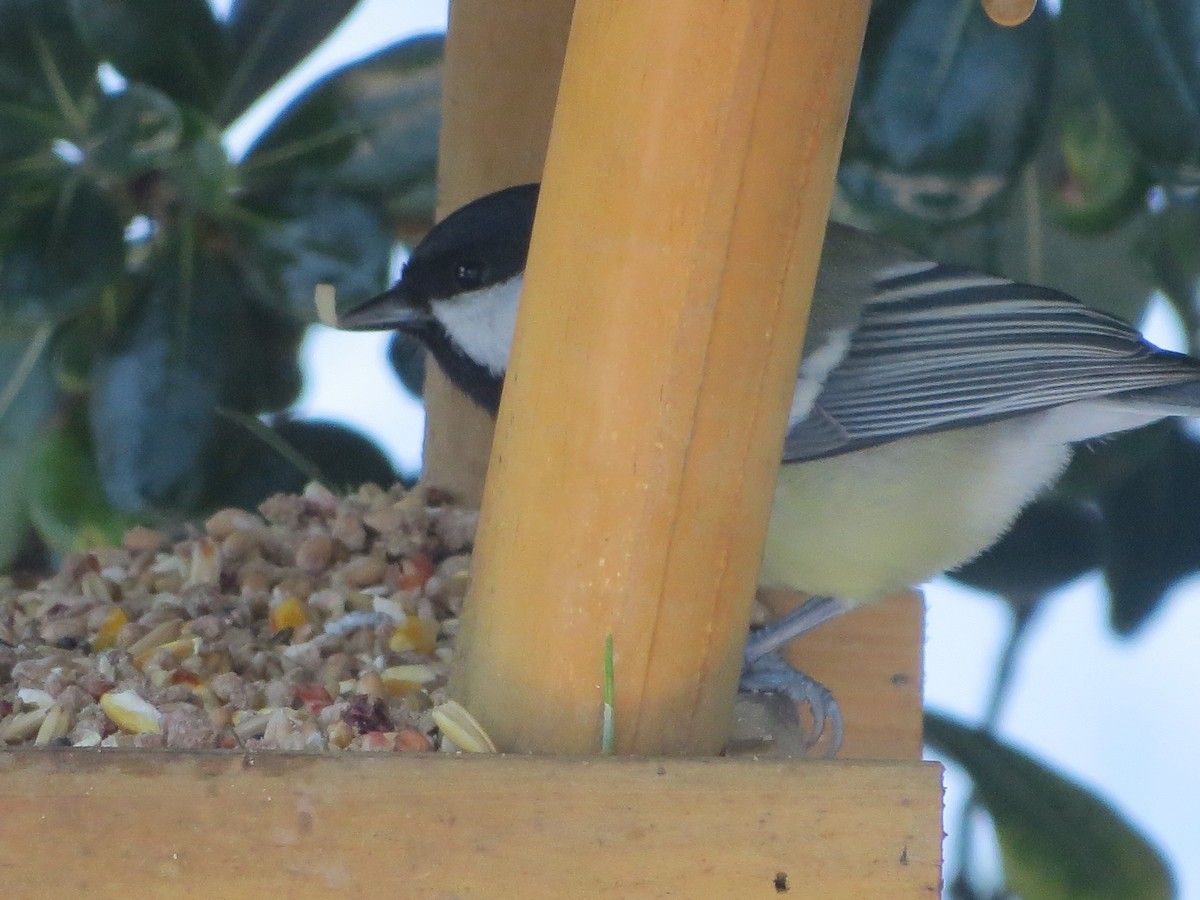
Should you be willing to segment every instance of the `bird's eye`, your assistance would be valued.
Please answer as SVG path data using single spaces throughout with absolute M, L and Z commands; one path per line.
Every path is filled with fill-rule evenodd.
M 466 290 L 477 288 L 483 283 L 483 265 L 473 262 L 466 262 L 458 265 L 455 270 L 455 279 L 459 288 Z

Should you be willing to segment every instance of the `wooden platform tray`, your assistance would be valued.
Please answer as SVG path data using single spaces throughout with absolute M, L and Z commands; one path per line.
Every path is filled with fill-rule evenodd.
M 802 761 L 354 755 L 323 757 L 297 755 L 64 749 L 0 752 L 0 895 L 11 898 L 88 896 L 121 898 L 241 897 L 730 897 L 906 898 L 939 896 L 942 796 L 940 767 L 932 763 L 814 762 Z

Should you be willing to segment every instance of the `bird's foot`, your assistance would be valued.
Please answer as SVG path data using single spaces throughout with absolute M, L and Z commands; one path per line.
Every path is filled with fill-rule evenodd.
M 828 727 L 830 740 L 824 755 L 828 758 L 835 756 L 840 749 L 844 738 L 844 719 L 837 700 L 829 689 L 819 682 L 789 665 L 776 651 L 772 650 L 750 659 L 748 652 L 739 687 L 744 692 L 774 694 L 786 699 L 787 716 L 794 723 L 800 723 L 800 707 L 807 706 L 811 714 L 813 724 L 803 732 L 803 742 L 806 750 L 816 746 Z

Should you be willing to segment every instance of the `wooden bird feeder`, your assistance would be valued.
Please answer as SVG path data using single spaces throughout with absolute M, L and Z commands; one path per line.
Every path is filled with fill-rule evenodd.
M 459 758 L 34 751 L 0 754 L 0 894 L 7 896 L 323 896 L 903 897 L 938 895 L 942 839 L 940 767 L 921 761 L 921 601 L 907 594 L 839 620 L 796 643 L 791 656 L 839 696 L 848 724 L 840 761 L 709 759 L 725 744 L 775 472 L 870 0 L 615 3 L 611 0 L 457 0 L 452 4 L 444 88 L 440 212 L 502 186 L 541 179 L 544 184 L 505 395 L 496 428 L 429 367 L 427 480 L 484 505 L 453 690 L 511 756 Z M 617 757 L 599 757 L 602 659 L 607 638 L 614 646 Z M 798 597 L 769 598 L 781 610 Z

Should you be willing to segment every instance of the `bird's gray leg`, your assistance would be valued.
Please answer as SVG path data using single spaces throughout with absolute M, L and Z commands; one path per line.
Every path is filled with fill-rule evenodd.
M 814 718 L 812 728 L 804 738 L 809 747 L 816 744 L 828 724 L 831 738 L 827 756 L 833 757 L 840 749 L 844 735 L 844 720 L 838 703 L 831 691 L 818 681 L 792 668 L 778 652 L 786 643 L 844 612 L 846 608 L 833 597 L 813 597 L 774 623 L 751 632 L 746 642 L 740 687 L 743 692 L 780 694 L 790 701 L 793 712 L 801 705 L 808 705 Z
M 815 595 L 777 621 L 752 632 L 746 642 L 744 655 L 747 664 L 751 664 L 762 656 L 777 650 L 792 640 L 846 611 L 846 607 L 834 597 Z

